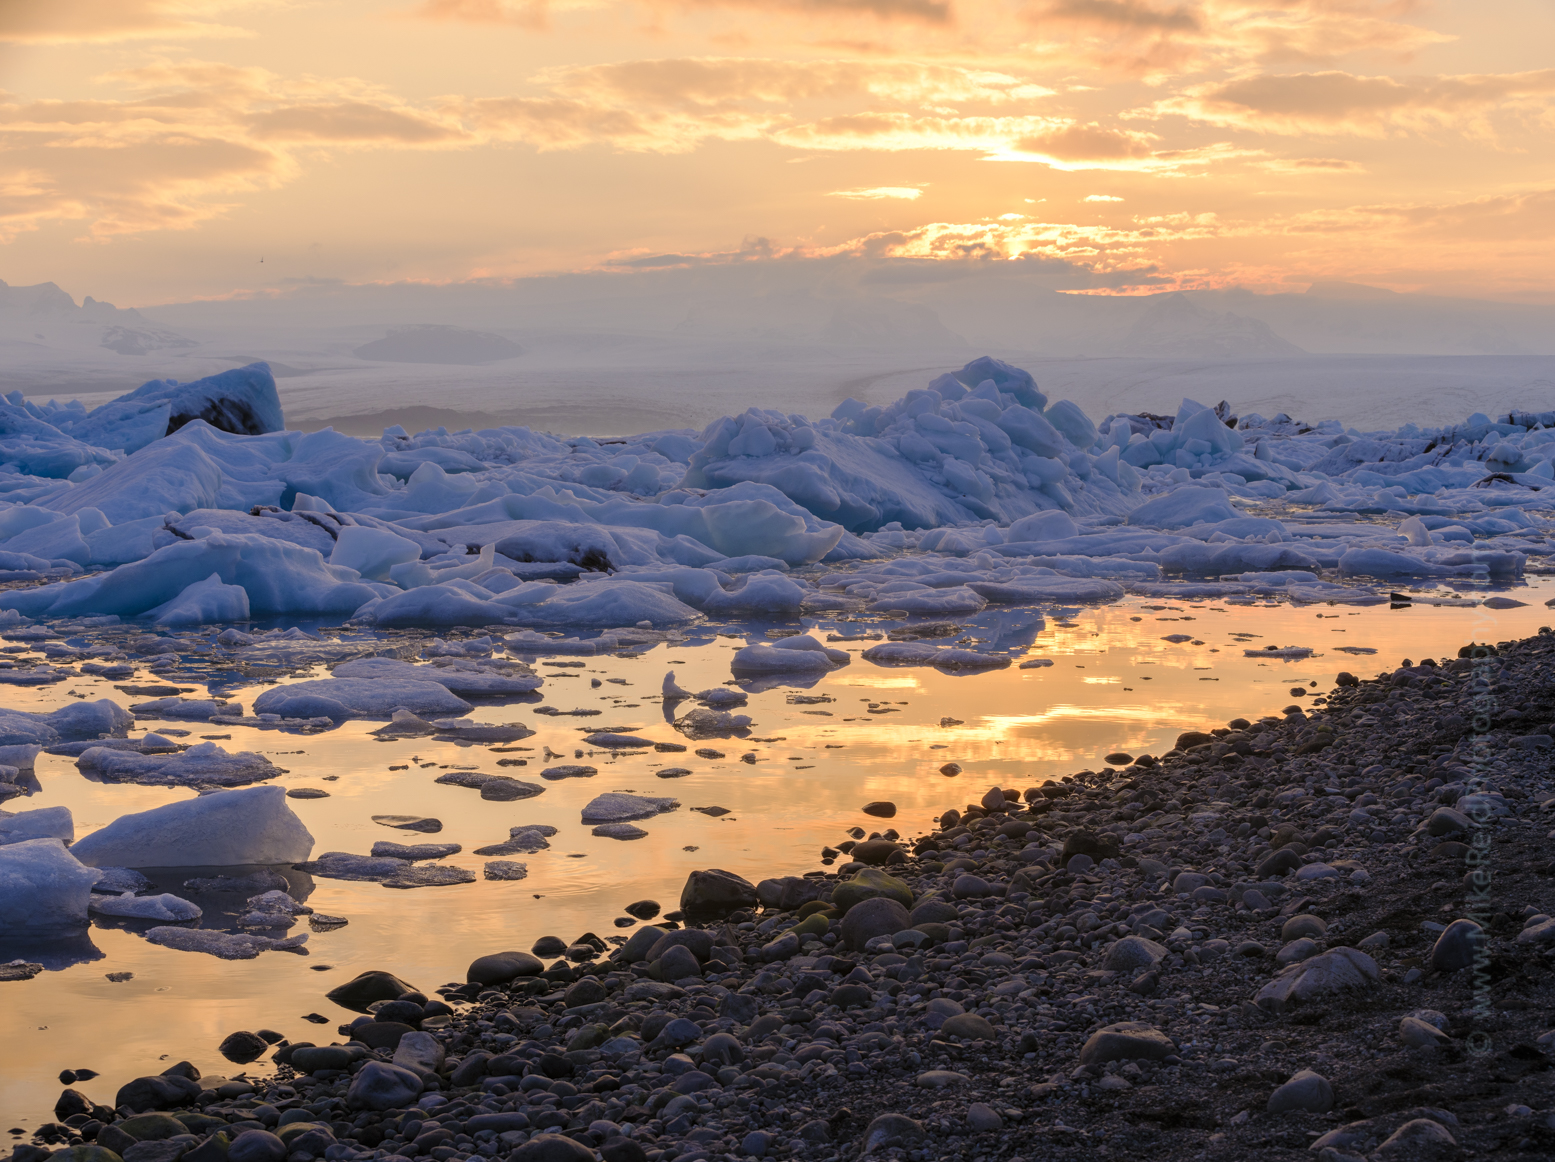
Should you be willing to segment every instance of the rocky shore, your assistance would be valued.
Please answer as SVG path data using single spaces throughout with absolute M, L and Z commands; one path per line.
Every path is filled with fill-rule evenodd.
M 295 1162 L 356 1160 L 685 1162 L 756 1158 L 1050 1159 L 1059 1158 L 1414 1160 L 1555 1157 L 1555 972 L 1551 762 L 1555 749 L 1555 636 L 1547 632 L 1362 679 L 1342 673 L 1326 698 L 1305 689 L 1285 714 L 1184 733 L 1165 756 L 1109 756 L 1110 766 L 1032 788 L 993 788 L 921 837 L 863 833 L 824 852 L 829 870 L 752 884 L 716 869 L 692 874 L 676 912 L 639 900 L 616 924 L 626 935 L 551 938 L 475 961 L 463 979 L 425 992 L 387 972 L 365 973 L 329 996 L 364 1016 L 327 1037 L 290 1015 L 222 1042 L 237 1077 L 203 1078 L 188 1063 L 122 1085 L 111 1110 L 67 1087 L 51 1122 L 13 1150 L 13 1162 Z

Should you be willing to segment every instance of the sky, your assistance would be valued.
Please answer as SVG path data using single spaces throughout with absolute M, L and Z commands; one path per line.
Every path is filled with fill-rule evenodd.
M 1275 293 L 1335 279 L 1412 292 L 1555 303 L 1555 0 L 1181 0 L 64 0 L 0 0 L 0 277 L 14 286 L 46 281 L 126 307 L 249 294 L 316 280 L 441 283 L 561 272 L 891 256 L 970 264 L 1042 264 L 1060 290 L 1117 295 L 1234 286 Z

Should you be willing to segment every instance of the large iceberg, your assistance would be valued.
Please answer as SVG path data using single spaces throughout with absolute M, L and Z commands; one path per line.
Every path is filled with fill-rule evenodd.
M 60 838 L 36 838 L 0 846 L 0 936 L 45 938 L 66 935 L 88 926 L 87 911 L 92 888 L 98 876 L 73 856 Z

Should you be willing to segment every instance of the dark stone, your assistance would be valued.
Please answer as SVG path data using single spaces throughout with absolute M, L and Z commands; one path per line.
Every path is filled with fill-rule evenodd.
M 558 937 L 548 935 L 537 939 L 530 950 L 536 957 L 551 958 L 562 956 L 567 950 L 568 944 Z
M 608 1141 L 599 1149 L 603 1162 L 648 1162 L 647 1152 L 641 1144 L 631 1139 L 620 1137 Z
M 755 886 L 742 877 L 720 869 L 705 869 L 691 872 L 682 891 L 679 909 L 685 914 L 694 918 L 722 918 L 739 909 L 755 907 L 759 902 Z
M 1115 857 L 1118 853 L 1115 839 L 1110 836 L 1102 837 L 1091 831 L 1083 829 L 1072 831 L 1066 838 L 1061 851 L 1059 860 L 1060 864 L 1067 864 L 1069 858 L 1075 855 L 1084 854 L 1099 862 L 1103 858 Z
M 537 1134 L 528 1141 L 522 1144 L 508 1156 L 510 1162 L 595 1162 L 593 1150 L 569 1137 L 553 1134 Z
M 351 1037 L 373 1049 L 387 1048 L 392 1049 L 397 1047 L 401 1038 L 407 1033 L 415 1031 L 411 1026 L 398 1022 L 376 1020 L 353 1026 Z
M 413 1001 L 398 999 L 382 1004 L 373 1010 L 374 1020 L 378 1022 L 397 1022 L 418 1028 L 426 1013 L 421 1005 Z
M 466 976 L 467 982 L 488 985 L 505 983 L 517 978 L 538 975 L 543 971 L 543 963 L 534 955 L 518 951 L 505 951 L 479 957 L 469 965 Z
M 862 809 L 863 813 L 876 817 L 885 818 L 893 818 L 897 812 L 897 808 L 894 803 L 887 801 L 877 801 L 866 804 Z
M 1288 848 L 1282 848 L 1261 860 L 1256 870 L 1257 879 L 1267 879 L 1287 875 L 1302 866 L 1300 856 Z
M 711 957 L 713 946 L 713 936 L 703 929 L 689 928 L 662 933 L 646 955 L 649 960 L 657 959 L 665 954 L 672 947 L 683 946 L 700 962 L 705 962 Z
M 127 1083 L 118 1090 L 114 1102 L 115 1108 L 128 1108 L 136 1110 L 160 1110 L 174 1108 L 191 1103 L 193 1099 L 199 1092 L 199 1085 L 194 1081 L 186 1078 L 161 1075 L 137 1078 Z
M 310 1074 L 323 1070 L 345 1070 L 351 1065 L 354 1055 L 352 1051 L 344 1046 L 310 1046 L 294 1049 L 290 1056 L 290 1062 L 297 1071 Z
M 411 1070 L 380 1061 L 367 1061 L 353 1077 L 345 1099 L 348 1108 L 381 1111 L 406 1107 L 419 1096 L 423 1088 L 422 1080 Z
M 337 987 L 326 994 L 326 998 L 345 1008 L 365 1013 L 373 1002 L 383 1000 L 394 1000 L 407 993 L 418 991 L 413 986 L 385 971 L 370 970 Z
M 288 1152 L 287 1148 L 279 1137 L 265 1130 L 247 1130 L 237 1136 L 227 1150 L 229 1162 L 285 1162 Z
M 849 853 L 854 861 L 873 866 L 882 866 L 892 861 L 892 856 L 905 856 L 903 849 L 896 843 L 883 839 L 858 842 Z
M 256 1060 L 268 1050 L 269 1044 L 255 1033 L 247 1031 L 238 1031 L 227 1036 L 218 1047 L 218 1051 L 228 1060 L 237 1064 L 244 1064 Z
M 657 901 L 645 899 L 627 905 L 624 910 L 627 914 L 644 921 L 651 920 L 659 914 L 661 907 Z
M 564 1004 L 569 1008 L 598 1003 L 608 999 L 608 989 L 595 977 L 585 977 L 568 987 L 564 995 Z
M 671 982 L 689 977 L 700 976 L 702 969 L 695 956 L 688 948 L 682 945 L 674 945 L 667 949 L 663 955 L 652 962 L 660 979 L 667 982 Z

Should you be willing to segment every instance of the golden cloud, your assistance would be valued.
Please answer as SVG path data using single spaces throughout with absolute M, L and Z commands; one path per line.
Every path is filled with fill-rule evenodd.
M 1202 123 L 1279 134 L 1334 133 L 1380 136 L 1398 129 L 1423 129 L 1466 122 L 1496 111 L 1547 109 L 1555 92 L 1555 68 L 1511 74 L 1471 74 L 1400 79 L 1384 76 L 1361 76 L 1340 71 L 1252 76 L 1225 82 L 1196 86 L 1153 105 L 1151 114 L 1178 114 Z
M 102 43 L 133 39 L 248 35 L 244 30 L 213 23 L 211 19 L 224 11 L 243 6 L 242 0 L 5 0 L 0 5 L 0 43 L 33 44 Z

